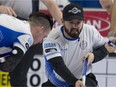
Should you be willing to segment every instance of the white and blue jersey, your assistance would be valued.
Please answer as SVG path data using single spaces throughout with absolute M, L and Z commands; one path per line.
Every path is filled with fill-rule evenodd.
M 5 56 L 5 54 L 6 54 L 12 51 L 12 48 L 15 46 L 19 48 L 25 53 L 27 49 L 31 46 L 33 42 L 33 38 L 31 33 L 30 31 L 30 27 L 28 22 L 19 20 L 14 17 L 4 14 L 0 14 L 0 55 L 3 55 L 1 56 L 0 57 Z
M 57 86 L 62 85 L 62 87 L 67 87 L 68 83 L 60 76 L 54 71 L 52 65 L 48 60 L 56 57 L 57 59 L 59 55 L 60 56 L 63 58 L 64 62 L 67 67 L 76 78 L 80 79 L 82 78 L 83 66 L 83 62 L 84 56 L 88 53 L 93 51 L 93 48 L 96 48 L 102 46 L 105 42 L 104 38 L 103 38 L 97 30 L 92 26 L 85 24 L 84 23 L 83 28 L 79 36 L 79 38 L 74 39 L 70 39 L 66 37 L 65 36 L 63 32 L 63 26 L 59 26 L 52 30 L 48 36 L 48 37 L 44 39 L 43 46 L 44 53 L 46 65 L 45 64 L 46 68 L 46 72 L 47 76 L 52 83 Z M 89 73 L 92 71 L 88 72 Z

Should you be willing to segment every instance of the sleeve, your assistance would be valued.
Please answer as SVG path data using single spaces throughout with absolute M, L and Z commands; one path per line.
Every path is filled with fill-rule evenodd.
M 105 49 L 105 45 L 102 46 L 98 48 L 93 50 L 94 58 L 93 64 L 94 63 L 95 63 L 101 60 L 108 55 L 108 52 L 106 48 Z
M 96 30 L 93 26 L 93 44 L 94 42 L 93 46 L 94 50 L 93 48 L 94 59 L 93 63 L 97 62 L 101 60 L 108 55 L 108 52 L 104 45 L 106 41 L 107 43 L 108 39 L 106 39 L 100 35 L 100 34 L 97 29 Z
M 101 35 L 95 27 L 93 27 L 92 31 L 93 29 L 93 47 L 96 48 L 97 48 L 104 45 L 106 41 Z
M 16 38 L 18 39 L 14 42 L 13 46 L 20 48 L 24 53 L 26 52 L 28 48 L 32 45 L 33 41 L 33 40 L 32 36 L 28 34 L 23 34 L 25 35 L 22 35 Z
M 7 72 L 12 72 L 19 63 L 21 60 L 24 54 L 22 50 L 21 49 L 17 47 L 13 47 L 13 50 L 17 50 L 17 54 L 8 56 L 5 57 L 5 62 L 1 63 L 0 64 L 1 68 L 0 66 L 0 70 Z
M 49 60 L 50 62 L 50 64 L 51 62 L 56 73 L 62 77 L 65 81 L 69 83 L 69 84 L 74 86 L 77 80 L 78 80 L 70 71 L 66 66 L 64 62 L 62 57 L 57 57 L 53 58 Z M 62 67 L 62 68 L 61 69 L 61 67 Z M 63 72 L 62 73 L 62 71 L 63 71 Z
M 45 55 L 48 60 L 53 58 L 56 57 L 61 56 L 61 53 L 59 44 L 53 40 L 49 40 L 49 42 L 47 39 L 45 41 L 44 39 L 43 46 L 44 57 Z
M 66 66 L 61 55 L 60 47 L 59 43 L 58 43 L 55 41 L 50 39 L 46 39 L 45 41 L 44 39 L 43 46 L 44 55 L 47 59 L 52 65 L 56 73 L 62 77 L 65 81 L 69 82 L 69 84 L 74 85 L 75 85 L 75 83 L 78 79 L 72 74 Z M 65 72 L 62 72 L 63 71 Z

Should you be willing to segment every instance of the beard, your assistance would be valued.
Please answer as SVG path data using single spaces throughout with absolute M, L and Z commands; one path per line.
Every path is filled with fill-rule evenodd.
M 69 32 L 68 30 L 64 25 L 64 29 L 67 34 L 72 38 L 78 38 L 79 37 L 80 31 L 79 30 L 75 28 L 71 28 L 71 30 Z

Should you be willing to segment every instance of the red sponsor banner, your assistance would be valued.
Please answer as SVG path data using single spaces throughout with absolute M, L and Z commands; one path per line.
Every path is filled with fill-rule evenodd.
M 102 36 L 107 36 L 110 29 L 110 16 L 106 11 L 102 11 L 96 10 L 98 11 L 85 11 L 84 13 L 85 19 L 85 23 L 95 26 L 97 30 L 101 33 Z
M 85 23 L 95 26 L 96 29 L 100 32 L 102 36 L 106 37 L 107 36 L 110 29 L 110 16 L 106 11 L 99 9 L 89 9 L 91 10 L 87 9 L 89 10 L 84 10 L 85 22 Z M 41 10 L 42 12 L 49 13 L 47 10 Z M 55 26 L 59 25 L 57 24 L 59 23 L 55 23 Z

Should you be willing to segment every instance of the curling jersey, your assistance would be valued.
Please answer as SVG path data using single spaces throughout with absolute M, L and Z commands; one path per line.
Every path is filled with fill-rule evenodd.
M 95 48 L 102 46 L 105 42 L 104 38 L 103 38 L 97 30 L 92 26 L 85 24 L 83 24 L 83 28 L 78 38 L 74 39 L 70 39 L 65 36 L 63 30 L 63 26 L 59 26 L 52 30 L 48 36 L 48 37 L 44 39 L 43 46 L 45 59 L 46 65 L 46 73 L 50 81 L 54 84 L 58 86 L 59 84 L 63 86 L 63 87 L 65 87 L 64 85 L 66 84 L 62 77 L 61 77 L 53 70 L 52 65 L 48 60 L 60 56 L 63 58 L 64 62 L 67 67 L 76 78 L 81 79 L 82 77 L 83 65 L 83 61 L 84 57 L 88 52 L 92 52 L 94 47 Z
M 33 42 L 33 38 L 31 33 L 30 31 L 30 27 L 28 22 L 24 21 L 22 21 L 14 17 L 4 14 L 0 14 L 0 55 L 2 55 L 6 56 L 4 55 L 11 51 L 13 50 L 11 49 L 15 46 L 20 48 L 25 53 L 27 49 L 31 46 Z M 1 57 L 3 56 L 0 56 Z

